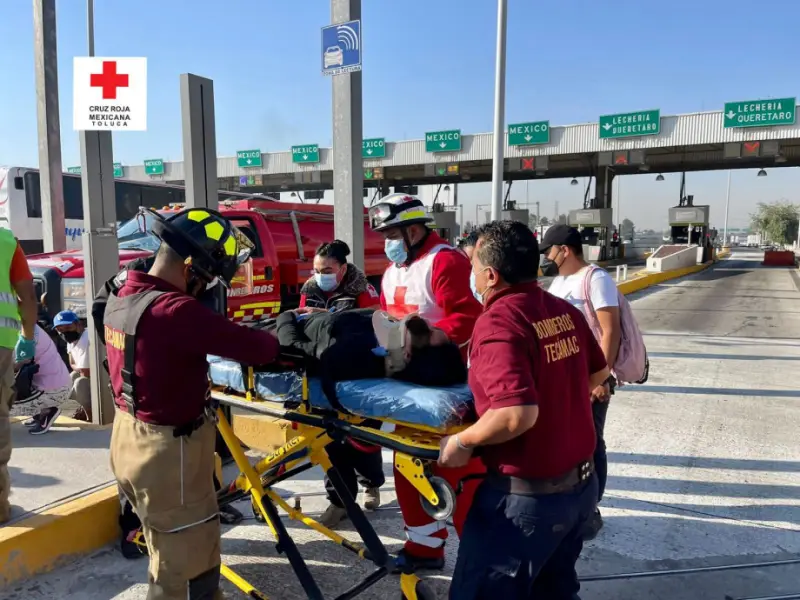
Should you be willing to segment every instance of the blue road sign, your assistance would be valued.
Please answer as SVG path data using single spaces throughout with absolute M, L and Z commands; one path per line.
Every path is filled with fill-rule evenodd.
M 348 22 L 322 27 L 322 75 L 336 75 L 353 72 L 360 71 L 362 62 L 361 41 L 361 26 L 360 19 Z

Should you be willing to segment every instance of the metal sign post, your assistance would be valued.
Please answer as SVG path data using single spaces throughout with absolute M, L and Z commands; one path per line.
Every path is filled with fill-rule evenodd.
M 63 194 L 62 158 L 61 154 L 57 54 L 56 15 L 55 0 L 34 0 L 35 71 L 36 83 L 39 162 L 42 215 L 42 229 L 44 252 L 62 251 L 66 249 L 66 235 Z
M 361 0 L 331 0 L 331 22 L 341 24 L 323 29 L 323 69 L 341 67 L 340 72 L 332 73 L 333 107 L 333 168 L 334 190 L 334 233 L 336 238 L 345 241 L 351 249 L 353 263 L 361 269 L 364 265 L 364 222 L 363 189 L 364 177 L 362 155 L 362 115 L 361 33 L 360 28 Z M 334 42 L 326 42 L 326 30 L 335 32 Z
M 188 207 L 201 207 L 217 210 L 219 202 L 218 185 L 213 81 L 193 74 L 181 74 L 180 85 L 183 143 L 184 169 L 186 192 L 186 203 Z
M 81 166 L 84 224 L 83 243 L 88 329 L 90 344 L 90 363 L 93 422 L 103 424 L 112 422 L 114 415 L 114 405 L 108 384 L 108 375 L 104 366 L 105 348 L 99 339 L 89 308 L 96 294 L 107 280 L 119 271 L 119 254 L 116 233 L 116 210 L 112 141 L 111 132 L 81 131 L 80 136 Z
M 498 0 L 496 63 L 494 121 L 494 127 L 493 140 L 494 144 L 493 157 L 491 218 L 496 221 L 501 218 L 503 203 L 503 188 L 505 133 L 504 128 L 506 53 L 507 13 L 507 0 Z

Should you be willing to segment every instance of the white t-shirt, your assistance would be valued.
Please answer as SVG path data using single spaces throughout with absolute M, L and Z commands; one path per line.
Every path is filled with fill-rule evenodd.
M 75 369 L 89 369 L 89 346 L 88 331 L 84 330 L 80 338 L 76 342 L 67 344 L 67 351 L 73 364 Z
M 583 289 L 587 266 L 576 273 L 569 276 L 556 276 L 550 286 L 548 291 L 552 294 L 566 300 L 581 311 L 588 320 L 588 308 L 583 299 Z M 617 286 L 608 272 L 600 268 L 595 268 L 592 273 L 589 287 L 591 303 L 595 310 L 610 307 L 617 307 L 619 303 Z

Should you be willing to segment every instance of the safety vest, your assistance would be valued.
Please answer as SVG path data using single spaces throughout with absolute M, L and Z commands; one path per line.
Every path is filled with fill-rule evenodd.
M 382 281 L 382 290 L 387 307 L 387 312 L 394 317 L 402 318 L 410 314 L 417 314 L 427 321 L 432 324 L 438 322 L 446 316 L 443 309 L 436 302 L 432 287 L 432 273 L 433 265 L 436 254 L 445 249 L 452 250 L 451 246 L 440 244 L 432 248 L 426 255 L 407 266 L 399 267 L 395 264 L 390 265 L 385 272 Z
M 13 258 L 18 245 L 17 241 L 12 232 L 4 228 L 0 228 L 0 347 L 10 349 L 14 348 L 19 337 L 20 329 L 20 318 L 17 295 L 11 284 L 10 273 Z
M 104 335 L 109 363 L 112 356 L 121 356 L 123 367 L 121 371 L 122 386 L 118 396 L 114 390 L 116 404 L 121 408 L 125 408 L 130 415 L 136 416 L 138 400 L 136 392 L 136 379 L 135 370 L 136 358 L 135 354 L 136 342 L 136 334 L 140 319 L 149 306 L 165 292 L 157 290 L 152 290 L 119 298 L 117 291 L 110 293 L 106 305 L 104 319 Z

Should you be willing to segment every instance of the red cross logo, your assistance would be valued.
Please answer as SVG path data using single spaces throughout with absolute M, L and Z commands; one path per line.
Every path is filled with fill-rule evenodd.
M 398 286 L 395 290 L 393 298 L 393 304 L 387 306 L 387 310 L 394 318 L 401 318 L 414 313 L 418 312 L 419 306 L 417 305 L 406 304 L 405 299 L 407 288 L 406 286 Z
M 129 76 L 126 74 L 117 74 L 117 61 L 103 61 L 103 70 L 101 74 L 91 74 L 90 79 L 90 87 L 102 87 L 102 99 L 111 99 L 113 100 L 117 98 L 117 87 L 129 87 Z

